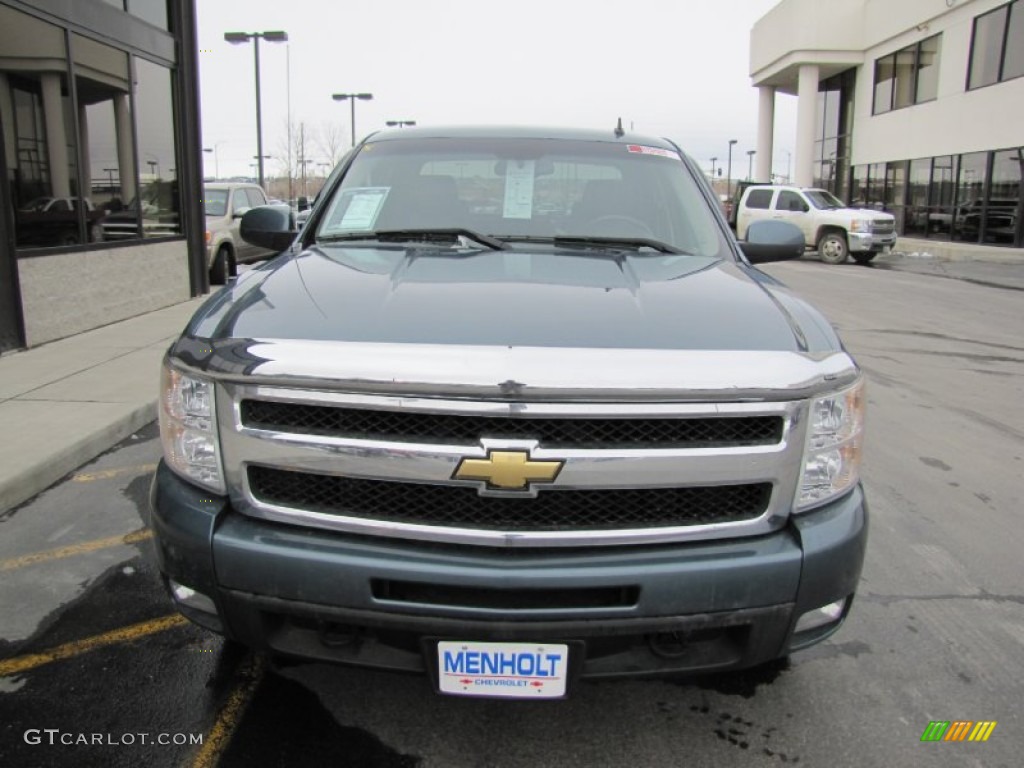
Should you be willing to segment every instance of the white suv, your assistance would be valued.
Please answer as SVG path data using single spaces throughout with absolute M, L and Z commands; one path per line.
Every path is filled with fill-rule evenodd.
M 214 183 L 205 183 L 203 200 L 206 218 L 205 240 L 207 249 L 207 260 L 211 284 L 223 284 L 228 276 L 234 276 L 237 272 L 237 264 L 260 260 L 274 253 L 258 248 L 244 241 L 239 234 L 239 226 L 242 215 L 250 209 L 268 204 L 265 193 L 258 185 L 250 183 Z

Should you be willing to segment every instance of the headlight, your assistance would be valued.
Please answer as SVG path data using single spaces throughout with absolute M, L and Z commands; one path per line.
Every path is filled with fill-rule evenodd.
M 863 446 L 864 416 L 864 383 L 862 379 L 854 386 L 841 392 L 812 400 L 809 411 L 806 442 L 801 480 L 795 505 L 796 511 L 802 511 L 824 503 L 849 490 L 858 482 Z
M 161 438 L 165 460 L 170 468 L 192 482 L 218 493 L 225 493 L 225 488 L 218 446 L 213 384 L 209 381 L 185 374 L 165 363 L 162 371 L 159 416 Z
M 863 220 L 853 219 L 850 224 L 850 231 L 858 233 L 871 233 L 871 222 L 868 220 Z

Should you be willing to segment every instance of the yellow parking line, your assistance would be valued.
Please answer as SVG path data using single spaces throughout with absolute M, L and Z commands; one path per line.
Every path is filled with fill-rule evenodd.
M 130 641 L 162 631 L 187 624 L 188 620 L 177 613 L 160 618 L 132 625 L 81 640 L 70 642 L 49 650 L 37 653 L 0 661 L 0 677 L 21 673 L 53 662 L 70 658 L 106 646 Z
M 123 474 L 141 474 L 155 471 L 157 464 L 145 464 L 132 466 L 116 468 L 88 473 L 81 473 L 73 475 L 70 479 L 74 482 L 90 482 L 102 479 L 108 479 Z
M 0 572 L 12 570 L 41 562 L 59 559 L 121 545 L 131 544 L 151 539 L 153 535 L 152 529 L 143 529 L 127 534 L 84 542 L 77 544 L 0 561 Z
M 216 766 L 222 753 L 228 744 L 250 701 L 263 675 L 264 663 L 263 658 L 250 656 L 239 666 L 239 675 L 241 682 L 234 688 L 220 712 L 209 734 L 204 738 L 202 747 L 192 764 L 192 768 L 212 768 Z

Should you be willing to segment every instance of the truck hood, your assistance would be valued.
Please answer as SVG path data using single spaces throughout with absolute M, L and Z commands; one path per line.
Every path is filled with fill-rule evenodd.
M 214 297 L 195 318 L 188 334 L 203 339 L 290 339 L 320 341 L 525 347 L 826 352 L 841 348 L 827 321 L 778 283 L 745 265 L 702 257 L 653 253 L 519 249 L 504 251 L 395 247 L 316 247 L 296 255 L 286 255 L 247 275 Z

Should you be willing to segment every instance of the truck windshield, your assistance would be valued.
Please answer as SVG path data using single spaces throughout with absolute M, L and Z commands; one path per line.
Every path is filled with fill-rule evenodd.
M 805 194 L 809 201 L 818 209 L 833 209 L 844 208 L 847 206 L 841 200 L 825 190 L 805 190 Z
M 385 138 L 362 147 L 328 204 L 315 235 L 319 241 L 337 240 L 348 233 L 451 229 L 467 230 L 526 247 L 557 239 L 614 238 L 626 241 L 649 240 L 685 253 L 718 258 L 729 251 L 706 198 L 677 153 L 668 149 L 615 142 L 553 139 L 460 138 Z

